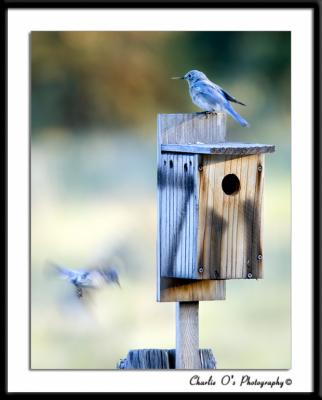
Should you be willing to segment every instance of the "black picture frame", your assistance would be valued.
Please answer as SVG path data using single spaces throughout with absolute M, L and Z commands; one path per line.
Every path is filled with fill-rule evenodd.
M 244 9 L 259 8 L 279 9 L 284 8 L 288 9 L 295 8 L 301 9 L 306 8 L 312 10 L 314 15 L 313 26 L 313 77 L 314 81 L 313 90 L 313 114 L 314 118 L 313 137 L 313 237 L 313 302 L 313 347 L 313 391 L 309 393 L 296 393 L 300 397 L 322 398 L 321 339 L 321 309 L 322 297 L 321 293 L 322 277 L 320 270 L 320 249 L 322 244 L 320 238 L 320 198 L 321 166 L 320 162 L 321 148 L 320 137 L 321 127 L 320 123 L 321 107 L 320 99 L 321 93 L 321 52 L 320 48 L 321 26 L 321 0 L 299 1 L 301 0 L 285 1 L 272 0 L 266 1 L 247 0 L 249 1 L 229 0 L 222 1 L 210 0 L 197 1 L 183 0 L 172 1 L 166 0 L 153 2 L 146 0 L 137 1 L 125 0 L 112 1 L 104 0 L 96 0 L 92 1 L 84 0 L 53 0 L 49 1 L 41 0 L 4 0 L 5 5 L 2 15 L 2 22 L 4 37 L 4 53 L 5 66 L 7 62 L 7 13 L 8 9 L 29 8 L 92 8 L 170 8 L 240 8 Z M 5 152 L 4 163 L 6 193 L 8 193 L 8 183 L 7 179 L 8 169 L 7 155 L 8 150 L 7 109 L 7 74 L 5 74 L 3 87 L 5 99 L 3 111 L 3 117 L 5 131 L 3 148 Z M 7 271 L 4 280 L 4 313 L 6 317 L 6 327 L 8 322 L 7 303 Z M 5 237 L 7 238 L 8 227 L 7 210 L 8 204 L 6 195 L 5 200 Z M 7 394 L 7 366 L 8 362 L 7 357 L 5 361 L 6 379 L 6 385 L 5 390 Z M 7 250 L 7 240 L 5 246 L 5 262 L 8 269 Z M 5 340 L 5 352 L 7 356 L 7 340 Z M 293 396 L 295 392 L 282 394 Z M 274 392 L 270 394 L 264 394 L 274 396 Z M 216 392 L 216 396 L 221 394 Z

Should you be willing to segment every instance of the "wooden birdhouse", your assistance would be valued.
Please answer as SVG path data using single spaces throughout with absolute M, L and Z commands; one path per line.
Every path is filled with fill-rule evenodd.
M 224 295 L 224 281 L 219 280 L 262 278 L 263 271 L 262 220 L 262 204 L 264 177 L 264 161 L 265 153 L 274 151 L 274 145 L 230 142 L 225 141 L 226 123 L 226 114 L 219 113 L 214 115 L 194 114 L 159 114 L 158 119 L 158 269 L 159 282 L 158 301 L 170 301 L 167 295 L 161 296 L 170 290 L 178 292 L 180 285 L 198 282 L 206 281 L 190 299 L 217 299 Z M 177 301 L 182 300 L 182 295 L 171 297 Z M 211 285 L 210 281 L 217 281 L 217 286 Z
M 157 242 L 157 300 L 163 302 L 176 302 L 176 349 L 132 349 L 125 358 L 118 364 L 118 368 L 131 369 L 188 369 L 192 370 L 216 368 L 216 361 L 211 349 L 199 349 L 199 300 L 225 300 L 226 279 L 257 279 L 263 276 L 262 213 L 262 205 L 264 177 L 264 154 L 275 150 L 273 145 L 248 143 L 226 142 L 226 115 L 222 113 L 208 115 L 204 113 L 194 114 L 158 114 L 158 215 Z

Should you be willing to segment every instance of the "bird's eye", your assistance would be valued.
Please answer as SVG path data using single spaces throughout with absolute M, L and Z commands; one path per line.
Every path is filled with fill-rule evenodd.
M 188 74 L 188 78 L 191 78 L 193 76 L 190 74 Z

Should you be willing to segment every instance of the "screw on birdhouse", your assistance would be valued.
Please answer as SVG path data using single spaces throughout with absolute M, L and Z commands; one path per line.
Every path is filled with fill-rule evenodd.
M 253 275 L 252 274 L 250 271 L 247 275 L 248 278 L 251 279 Z
M 258 167 L 258 171 L 261 172 L 262 172 L 263 168 L 262 165 L 259 165 Z
M 260 261 L 264 258 L 263 257 L 260 253 L 257 257 L 257 260 Z
M 203 273 L 204 269 L 203 267 L 199 267 L 198 271 L 200 272 L 198 273 Z
M 203 169 L 203 165 L 201 164 L 199 164 L 198 169 L 200 171 L 204 170 Z

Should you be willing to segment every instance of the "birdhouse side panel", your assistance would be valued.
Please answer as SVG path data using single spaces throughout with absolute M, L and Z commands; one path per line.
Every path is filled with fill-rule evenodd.
M 182 278 L 191 279 L 198 279 L 196 256 L 197 252 L 197 230 L 198 206 L 197 185 L 198 157 L 195 155 L 167 153 L 162 153 L 160 157 L 158 180 L 159 202 L 159 238 L 158 242 L 159 250 L 159 270 L 162 277 Z
M 246 156 L 226 156 L 222 155 L 212 156 L 207 155 L 202 156 L 201 163 L 202 167 L 199 172 L 199 214 L 198 237 L 198 269 L 203 271 L 202 279 L 225 279 L 262 278 L 262 207 L 264 164 L 264 154 Z

